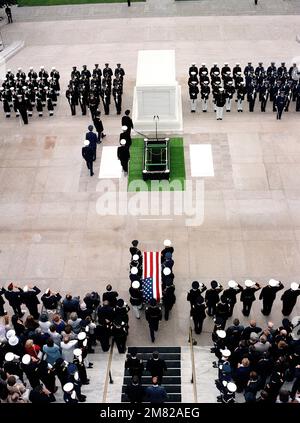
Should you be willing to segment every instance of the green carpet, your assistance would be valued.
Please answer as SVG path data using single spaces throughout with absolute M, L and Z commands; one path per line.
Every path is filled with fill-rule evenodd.
M 132 139 L 132 144 L 130 148 L 130 160 L 128 178 L 128 191 L 133 192 L 137 190 L 134 187 L 130 186 L 133 181 L 141 181 L 145 183 L 148 188 L 147 190 L 160 191 L 170 190 L 179 191 L 185 191 L 185 168 L 184 153 L 183 138 L 170 138 L 170 183 L 174 183 L 174 187 L 170 189 L 169 186 L 164 187 L 162 181 L 158 187 L 160 181 L 143 181 L 142 175 L 143 165 L 143 161 L 144 141 L 140 138 Z M 143 192 L 147 189 L 141 189 Z
M 93 3 L 127 3 L 127 0 L 18 0 L 18 5 L 21 6 L 42 6 L 61 5 L 84 4 Z M 146 1 L 144 0 L 130 0 L 133 2 Z

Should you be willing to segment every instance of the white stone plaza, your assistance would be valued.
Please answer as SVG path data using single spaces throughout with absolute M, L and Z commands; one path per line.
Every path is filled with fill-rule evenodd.
M 222 5 L 218 15 L 217 0 L 202 3 L 215 9 L 212 16 L 201 16 L 202 2 L 148 1 L 142 4 L 133 2 L 130 12 L 125 4 L 71 6 L 49 7 L 49 17 L 38 8 L 13 8 L 15 22 L 11 26 L 0 22 L 0 29 L 5 45 L 24 40 L 24 46 L 1 67 L 1 75 L 9 68 L 13 70 L 56 66 L 61 75 L 61 93 L 54 116 L 40 118 L 35 114 L 26 127 L 14 116 L 6 120 L 1 106 L 0 117 L 0 287 L 14 281 L 21 286 L 36 284 L 42 291 L 48 289 L 82 296 L 91 291 L 103 292 L 109 282 L 128 303 L 130 244 L 137 238 L 143 251 L 160 251 L 164 240 L 171 239 L 174 247 L 174 269 L 177 300 L 167 321 L 162 320 L 154 346 L 182 346 L 182 401 L 194 402 L 188 339 L 190 320 L 186 295 L 194 279 L 208 285 L 213 278 L 225 286 L 231 278 L 242 284 L 247 278 L 266 285 L 271 278 L 282 281 L 287 289 L 293 281 L 300 282 L 300 115 L 293 102 L 281 120 L 277 120 L 269 101 L 266 112 L 261 114 L 258 100 L 253 114 L 246 105 L 243 113 L 237 113 L 235 101 L 231 113 L 225 113 L 222 122 L 217 120 L 210 100 L 207 113 L 202 113 L 199 102 L 196 113 L 191 113 L 188 86 L 188 69 L 192 63 L 206 63 L 209 68 L 216 62 L 221 66 L 227 61 L 232 68 L 239 61 L 243 68 L 250 60 L 255 66 L 261 61 L 266 66 L 273 61 L 291 66 L 293 58 L 300 56 L 300 44 L 295 40 L 300 31 L 298 1 L 261 1 L 256 12 L 251 1 L 227 1 L 228 10 Z M 186 180 L 195 196 L 197 182 L 203 188 L 200 207 L 203 214 L 200 226 L 188 226 L 188 214 L 176 215 L 171 207 L 170 214 L 150 214 L 114 213 L 104 216 L 98 210 L 105 183 L 115 195 L 118 210 L 125 210 L 134 193 L 127 194 L 127 178 L 122 174 L 116 155 L 123 111 L 131 109 L 138 132 L 152 133 L 155 129 L 153 115 L 160 115 L 157 132 L 164 136 L 181 136 L 184 141 Z M 65 94 L 72 66 L 93 68 L 97 62 L 102 69 L 107 62 L 113 68 L 120 62 L 125 71 L 122 115 L 117 115 L 113 105 L 108 116 L 102 115 L 106 136 L 98 149 L 93 178 L 89 174 L 81 155 L 82 144 L 91 119 L 89 114 L 72 116 Z M 206 317 L 201 335 L 193 335 L 198 343 L 195 349 L 199 402 L 215 402 L 217 393 L 214 384 L 217 370 L 210 367 L 211 333 L 214 325 L 213 318 Z M 93 385 L 84 388 L 90 402 L 102 402 L 108 355 L 97 348 L 97 357 L 92 357 L 96 367 L 90 373 Z M 282 322 L 280 291 L 269 317 L 261 314 L 261 301 L 255 301 L 249 318 L 242 316 L 240 300 L 236 305 L 234 314 L 246 327 L 250 319 L 256 319 L 259 326 L 265 327 L 270 319 L 276 327 Z M 138 320 L 130 310 L 128 346 L 152 346 L 145 314 Z M 116 383 L 109 385 L 105 401 L 120 402 L 125 354 L 119 355 L 115 348 L 111 370 Z M 300 299 L 290 317 L 300 315 Z M 149 50 L 155 67 L 149 67 Z M 159 57 L 159 51 L 164 52 L 165 64 Z

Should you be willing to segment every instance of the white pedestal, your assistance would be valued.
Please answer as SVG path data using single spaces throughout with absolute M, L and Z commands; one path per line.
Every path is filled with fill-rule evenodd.
M 152 133 L 156 131 L 154 116 L 159 116 L 158 125 L 158 133 L 177 133 L 183 131 L 182 118 L 181 89 L 176 80 L 175 71 L 175 51 L 171 50 L 148 50 L 148 51 L 139 51 L 138 60 L 136 86 L 134 91 L 133 108 L 133 121 L 136 130 L 141 132 Z

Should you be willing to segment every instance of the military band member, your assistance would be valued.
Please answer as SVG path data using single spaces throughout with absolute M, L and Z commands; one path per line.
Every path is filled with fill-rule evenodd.
M 210 76 L 212 77 L 212 76 L 215 72 L 219 72 L 217 73 L 220 74 L 220 68 L 219 68 L 217 63 L 213 63 L 213 67 L 212 65 L 210 72 Z
M 120 62 L 119 64 L 118 62 L 117 67 L 114 72 L 114 76 L 117 77 L 118 75 L 123 82 L 124 75 L 125 77 L 125 72 L 123 68 L 122 69 Z
M 261 112 L 265 112 L 266 110 L 266 106 L 269 96 L 269 84 L 267 79 L 259 89 L 259 100 L 261 103 Z
M 245 77 L 251 73 L 252 71 L 254 74 L 254 67 L 253 67 L 251 62 L 248 62 L 247 66 L 245 66 L 244 71 L 244 73 Z
M 203 112 L 207 112 L 208 105 L 208 101 L 210 93 L 211 89 L 210 91 L 209 83 L 208 81 L 204 81 L 202 85 L 201 83 L 201 92 L 202 110 Z
M 72 115 L 76 115 L 76 106 L 75 95 L 73 87 L 70 85 L 69 85 L 67 90 L 66 91 L 66 96 L 67 98 L 71 109 L 71 113 Z
M 229 81 L 227 85 L 225 87 L 226 105 L 226 112 L 230 112 L 231 110 L 231 106 L 233 97 L 235 92 L 235 87 L 234 89 L 233 82 L 231 81 Z
M 248 99 L 249 105 L 249 112 L 253 112 L 254 110 L 255 103 L 257 94 L 256 83 L 256 82 L 254 79 L 251 84 L 248 88 L 247 101 Z
M 191 104 L 191 112 L 194 113 L 196 112 L 197 102 L 197 98 L 199 93 L 199 89 L 197 85 L 197 81 L 195 80 L 196 81 L 192 81 L 190 86 L 189 87 L 189 92 Z

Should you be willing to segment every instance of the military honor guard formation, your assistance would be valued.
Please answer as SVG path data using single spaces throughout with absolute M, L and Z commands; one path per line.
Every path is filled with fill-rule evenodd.
M 39 71 L 35 71 L 31 66 L 27 74 L 20 67 L 15 73 L 8 68 L 5 78 L 0 87 L 0 100 L 2 103 L 5 117 L 10 118 L 13 114 L 17 117 L 21 117 L 24 124 L 28 124 L 28 117 L 32 117 L 36 112 L 40 118 L 47 112 L 48 116 L 53 116 L 55 107 L 60 93 L 60 75 L 54 66 L 49 73 L 42 65 Z
M 223 120 L 224 106 L 227 113 L 232 111 L 232 104 L 236 102 L 238 112 L 244 112 L 244 101 L 248 102 L 249 112 L 254 112 L 258 107 L 258 102 L 260 112 L 266 112 L 268 101 L 271 105 L 272 111 L 276 113 L 277 120 L 281 119 L 283 112 L 288 112 L 292 107 L 298 112 L 300 112 L 300 70 L 294 62 L 291 67 L 287 67 L 285 62 L 281 62 L 277 67 L 274 61 L 267 68 L 261 61 L 256 67 L 249 61 L 243 70 L 239 62 L 232 69 L 227 62 L 221 67 L 216 63 L 209 69 L 204 62 L 199 68 L 193 62 L 189 69 L 188 83 L 191 108 L 191 112 L 195 113 L 197 109 L 198 97 L 201 99 L 202 112 L 208 112 L 209 97 L 212 99 L 212 106 L 218 120 Z M 290 105 L 292 101 L 296 105 Z
M 74 66 L 71 73 L 71 78 L 69 82 L 66 94 L 70 107 L 72 115 L 76 115 L 76 107 L 80 106 L 82 116 L 87 114 L 87 109 L 89 109 L 92 119 L 96 116 L 96 113 L 102 102 L 105 115 L 109 115 L 111 110 L 111 96 L 113 96 L 116 112 L 117 114 L 121 114 L 122 106 L 123 87 L 125 72 L 120 63 L 118 63 L 114 71 L 110 67 L 108 63 L 106 63 L 102 71 L 97 63 L 91 73 L 91 71 L 84 64 L 81 71 Z

